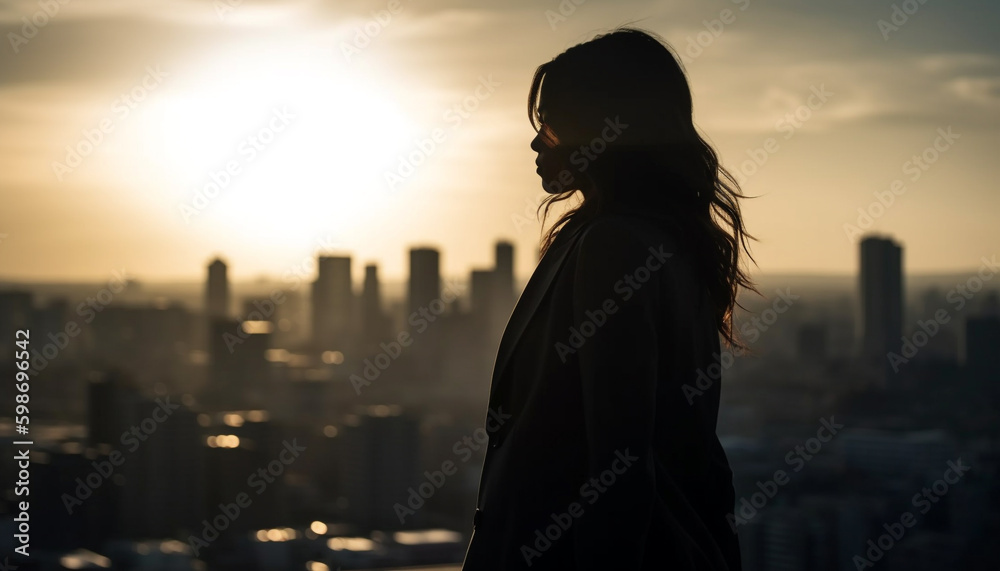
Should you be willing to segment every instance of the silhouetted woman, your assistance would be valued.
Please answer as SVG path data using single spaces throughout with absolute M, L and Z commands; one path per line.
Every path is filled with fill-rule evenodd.
M 731 346 L 743 347 L 732 329 L 732 314 L 739 287 L 754 288 L 740 266 L 747 239 L 738 204 L 740 189 L 693 126 L 691 93 L 679 61 L 660 39 L 637 29 L 621 28 L 571 48 L 536 70 L 528 98 L 529 117 L 538 134 L 531 144 L 546 193 L 545 215 L 552 204 L 580 193 L 583 199 L 556 222 L 542 241 L 542 257 L 507 323 L 494 367 L 487 427 L 490 437 L 478 499 L 473 537 L 466 553 L 464 570 L 554 569 L 607 571 L 740 569 L 738 537 L 726 518 L 734 508 L 732 473 L 715 431 L 721 381 L 720 336 Z

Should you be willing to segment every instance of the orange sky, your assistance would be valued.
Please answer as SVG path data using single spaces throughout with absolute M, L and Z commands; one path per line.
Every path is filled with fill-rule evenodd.
M 752 247 L 761 272 L 855 272 L 857 253 L 845 223 L 893 235 L 905 246 L 907 272 L 965 270 L 1000 246 L 995 152 L 1000 134 L 1000 49 L 987 23 L 997 21 L 998 7 L 985 2 L 925 3 L 903 23 L 889 2 L 848 2 L 804 13 L 791 1 L 586 2 L 558 16 L 559 2 L 513 2 L 502 5 L 431 1 L 329 3 L 246 0 L 218 13 L 211 2 L 99 0 L 61 4 L 56 14 L 39 16 L 37 2 L 17 0 L 0 7 L 0 248 L 0 280 L 101 280 L 120 267 L 142 279 L 200 279 L 211 256 L 223 254 L 235 279 L 282 274 L 322 247 L 353 253 L 359 276 L 364 262 L 377 261 L 388 280 L 404 276 L 409 244 L 441 247 L 444 273 L 454 276 L 491 263 L 494 240 L 514 240 L 518 276 L 532 272 L 539 230 L 533 207 L 544 196 L 535 174 L 524 101 L 534 67 L 599 31 L 630 22 L 661 34 L 683 53 L 695 98 L 696 121 L 756 199 L 744 203 L 747 227 L 761 240 Z M 401 157 L 413 154 L 422 163 L 401 171 Z M 893 203 L 881 210 L 876 192 Z M 859 223 L 859 207 L 873 216 Z

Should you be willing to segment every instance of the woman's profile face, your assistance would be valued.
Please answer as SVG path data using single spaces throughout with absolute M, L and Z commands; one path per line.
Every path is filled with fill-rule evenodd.
M 562 149 L 559 145 L 559 139 L 546 121 L 547 117 L 544 111 L 540 107 L 539 116 L 541 124 L 538 132 L 529 146 L 537 153 L 536 162 L 536 172 L 542 180 L 543 188 L 548 192 L 554 194 L 562 190 L 566 190 L 565 185 L 567 174 L 560 174 L 567 169 L 566 163 Z

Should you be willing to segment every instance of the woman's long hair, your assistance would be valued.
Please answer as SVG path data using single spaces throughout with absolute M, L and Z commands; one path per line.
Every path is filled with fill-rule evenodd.
M 539 206 L 545 220 L 552 206 L 582 190 L 584 201 L 561 216 L 545 234 L 540 249 L 544 255 L 562 226 L 574 218 L 590 219 L 616 204 L 668 219 L 674 236 L 692 253 L 697 271 L 715 306 L 717 328 L 729 347 L 746 348 L 733 329 L 733 313 L 740 287 L 758 291 L 740 265 L 744 252 L 751 260 L 746 239 L 755 239 L 744 228 L 738 198 L 745 198 L 735 178 L 720 164 L 717 153 L 698 133 L 693 123 L 692 97 L 684 71 L 669 45 L 652 33 L 625 26 L 569 49 L 536 69 L 528 96 L 528 113 L 532 126 L 554 136 L 551 151 L 566 168 L 560 181 L 574 181 L 556 188 L 548 187 L 550 194 Z

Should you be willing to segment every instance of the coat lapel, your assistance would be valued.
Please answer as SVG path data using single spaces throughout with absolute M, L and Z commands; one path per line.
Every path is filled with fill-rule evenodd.
M 526 326 L 539 305 L 580 234 L 583 224 L 574 224 L 570 228 L 571 221 L 561 231 L 552 245 L 540 261 L 518 299 L 502 335 L 493 372 L 490 397 L 491 404 L 503 385 L 503 374 Z

